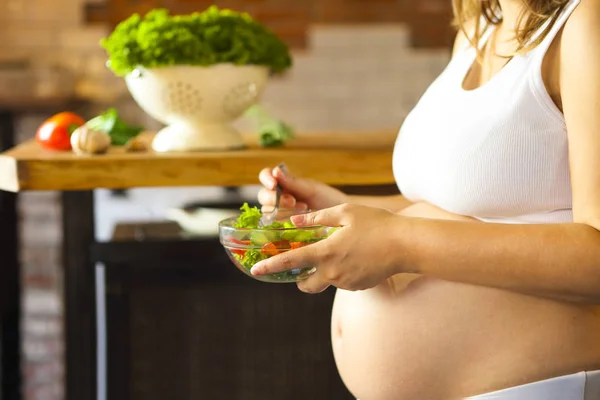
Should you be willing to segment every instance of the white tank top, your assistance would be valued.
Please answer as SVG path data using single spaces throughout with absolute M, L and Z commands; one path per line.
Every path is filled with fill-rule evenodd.
M 397 138 L 393 162 L 394 174 L 400 190 L 407 199 L 414 202 L 423 201 L 457 214 L 471 216 L 487 222 L 514 223 L 560 223 L 573 221 L 566 124 L 563 115 L 553 102 L 544 85 L 541 70 L 543 58 L 555 37 L 581 0 L 571 0 L 543 42 L 527 54 L 515 56 L 505 67 L 488 82 L 475 90 L 463 90 L 463 82 L 476 58 L 475 48 L 469 46 L 456 54 L 442 73 L 427 90 L 405 121 Z M 488 30 L 481 43 L 490 36 L 492 30 Z

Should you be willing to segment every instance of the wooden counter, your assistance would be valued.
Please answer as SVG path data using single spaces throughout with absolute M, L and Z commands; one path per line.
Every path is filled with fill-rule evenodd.
M 283 148 L 264 149 L 257 145 L 256 135 L 244 137 L 249 146 L 246 150 L 219 152 L 168 153 L 127 153 L 120 147 L 111 148 L 106 155 L 79 156 L 69 152 L 54 152 L 42 149 L 33 139 L 0 155 L 0 190 L 15 192 L 26 190 L 89 190 L 99 188 L 165 187 L 186 186 L 238 186 L 258 183 L 257 173 L 263 168 L 285 161 L 294 173 L 335 185 L 386 185 L 394 182 L 392 171 L 392 152 L 396 134 L 395 130 L 377 132 L 325 133 L 300 134 Z M 144 140 L 150 143 L 153 134 L 143 134 Z

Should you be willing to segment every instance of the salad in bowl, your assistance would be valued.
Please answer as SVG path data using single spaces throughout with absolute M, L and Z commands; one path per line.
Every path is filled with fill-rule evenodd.
M 245 274 L 259 281 L 275 283 L 284 283 L 297 282 L 307 278 L 316 270 L 312 268 L 299 268 L 279 273 L 262 276 L 255 276 L 251 274 L 251 270 L 254 265 L 263 260 L 276 255 L 316 243 L 330 236 L 336 228 L 318 225 L 297 227 L 289 219 L 294 215 L 306 213 L 309 211 L 285 210 L 279 210 L 276 219 L 270 225 L 260 226 L 259 222 L 262 216 L 261 211 L 256 207 L 252 207 L 244 203 L 239 216 L 226 219 L 219 223 L 219 233 L 220 241 L 229 257 L 236 267 Z

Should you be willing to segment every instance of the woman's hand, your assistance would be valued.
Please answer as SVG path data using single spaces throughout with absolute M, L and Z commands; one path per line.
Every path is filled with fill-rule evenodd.
M 400 272 L 399 262 L 402 258 L 402 249 L 397 238 L 403 227 L 410 219 L 401 217 L 387 210 L 357 205 L 345 204 L 305 215 L 294 216 L 291 221 L 298 226 L 322 225 L 341 228 L 333 233 L 330 237 L 315 244 L 283 253 L 256 264 L 252 270 L 253 275 L 264 275 L 299 268 L 316 268 L 316 272 L 304 281 L 297 283 L 300 290 L 309 293 L 320 293 L 332 285 L 341 289 L 354 291 L 372 288 L 391 276 Z
M 344 193 L 328 185 L 314 180 L 298 177 L 291 174 L 284 168 L 265 168 L 260 173 L 259 178 L 264 187 L 258 194 L 258 199 L 263 208 L 263 211 L 271 210 L 275 203 L 275 189 L 278 181 L 282 187 L 284 192 L 280 200 L 280 207 L 290 209 L 307 210 L 305 209 L 318 210 L 328 208 L 347 202 L 348 198 Z

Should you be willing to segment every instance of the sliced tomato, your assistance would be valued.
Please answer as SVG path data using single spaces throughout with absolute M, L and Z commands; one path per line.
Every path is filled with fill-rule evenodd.
M 226 241 L 231 243 L 240 245 L 244 245 L 246 246 L 251 245 L 251 241 L 249 240 L 239 240 L 230 236 L 225 238 Z
M 292 250 L 300 248 L 306 246 L 306 244 L 302 242 L 290 242 L 290 247 Z
M 248 240 L 239 240 L 230 236 L 225 238 L 225 241 L 232 244 L 236 245 L 245 246 L 250 246 L 252 241 Z M 245 255 L 247 251 L 246 249 L 234 248 L 230 248 L 230 251 L 235 254 L 239 255 L 243 257 Z
M 45 121 L 38 129 L 36 133 L 36 140 L 42 147 L 53 150 L 66 151 L 71 150 L 72 148 L 70 140 L 71 135 L 76 129 L 85 124 L 84 119 L 77 115 L 71 112 L 62 112 Z
M 243 257 L 246 253 L 246 250 L 242 249 L 237 249 L 234 248 L 230 249 L 232 253 L 233 253 Z
M 290 242 L 286 240 L 281 240 L 283 241 L 274 242 L 275 245 L 277 249 L 282 250 L 290 249 Z
M 269 242 L 262 246 L 261 251 L 264 254 L 269 256 L 273 256 L 277 255 L 280 252 L 278 248 L 275 243 L 271 242 Z

